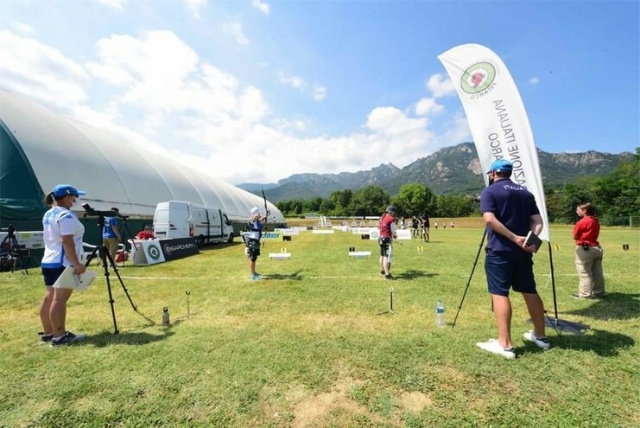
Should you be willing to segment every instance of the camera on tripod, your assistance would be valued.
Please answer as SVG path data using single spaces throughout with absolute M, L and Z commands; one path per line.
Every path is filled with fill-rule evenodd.
M 16 231 L 16 227 L 12 224 L 9 224 L 7 231 L 8 233 L 8 237 L 10 237 L 10 238 L 14 236 L 14 232 Z
M 105 211 L 96 210 L 93 208 L 87 203 L 81 205 L 85 211 L 85 218 L 88 214 L 88 216 L 110 217 L 115 217 L 118 215 L 117 212 L 113 210 Z

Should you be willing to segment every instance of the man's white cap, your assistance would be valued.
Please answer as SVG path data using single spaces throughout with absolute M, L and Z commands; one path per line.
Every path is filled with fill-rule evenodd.
M 250 212 L 251 217 L 253 217 L 261 214 L 260 209 L 257 207 L 253 207 Z

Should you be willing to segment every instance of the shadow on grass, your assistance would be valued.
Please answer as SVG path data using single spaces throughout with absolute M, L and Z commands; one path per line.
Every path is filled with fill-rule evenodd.
M 603 298 L 590 300 L 583 300 L 589 305 L 580 309 L 563 312 L 567 314 L 574 314 L 601 320 L 615 319 L 620 320 L 638 318 L 640 314 L 640 294 L 611 293 L 607 293 Z
M 156 335 L 143 332 L 137 332 L 133 333 L 121 332 L 118 334 L 114 334 L 111 332 L 103 332 L 96 335 L 91 335 L 81 342 L 83 344 L 90 344 L 98 347 L 102 347 L 119 344 L 130 345 L 142 345 L 159 341 L 164 339 L 174 334 L 173 332 L 167 329 L 161 334 Z
M 199 248 L 200 253 L 205 253 L 214 250 L 232 247 L 242 246 L 243 247 L 246 245 L 242 242 L 226 242 L 224 243 L 206 244 L 203 246 Z
M 629 348 L 635 345 L 634 339 L 624 334 L 608 332 L 609 331 L 591 329 L 592 334 L 581 335 L 579 336 L 567 334 L 558 337 L 552 340 L 552 346 L 559 348 L 593 352 L 600 356 L 617 356 L 620 350 Z M 540 353 L 544 351 L 539 349 Z
M 265 280 L 301 280 L 302 278 L 303 277 L 299 274 L 303 270 L 299 270 L 290 274 L 266 274 L 262 275 L 262 279 Z
M 393 276 L 398 280 L 410 280 L 420 278 L 425 278 L 439 275 L 436 273 L 431 273 L 419 270 L 409 270 L 398 274 L 393 273 Z

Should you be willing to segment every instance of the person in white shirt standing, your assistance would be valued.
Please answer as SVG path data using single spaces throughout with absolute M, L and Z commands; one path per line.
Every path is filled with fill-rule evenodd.
M 83 250 L 82 242 L 85 229 L 74 213 L 70 209 L 75 202 L 77 197 L 87 193 L 67 184 L 59 184 L 45 197 L 45 203 L 52 207 L 43 215 L 43 235 L 45 248 L 41 266 L 46 288 L 45 295 L 40 308 L 40 316 L 43 328 L 41 343 L 50 342 L 52 347 L 74 343 L 85 339 L 87 335 L 77 335 L 66 330 L 66 306 L 73 290 L 65 288 L 54 288 L 53 285 L 67 267 L 73 267 L 75 275 L 85 273 L 86 268 L 80 261 Z

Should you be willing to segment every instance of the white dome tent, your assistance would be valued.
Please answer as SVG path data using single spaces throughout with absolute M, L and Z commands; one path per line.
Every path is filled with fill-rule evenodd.
M 150 153 L 136 144 L 123 141 L 108 132 L 59 115 L 24 97 L 11 92 L 0 90 L 0 192 L 0 217 L 20 219 L 22 211 L 23 217 L 35 218 L 34 207 L 45 209 L 41 198 L 58 183 L 69 183 L 88 193 L 80 200 L 98 210 L 108 210 L 116 205 L 122 214 L 149 218 L 153 216 L 157 203 L 172 200 L 182 200 L 222 209 L 233 223 L 245 222 L 252 207 L 257 206 L 264 210 L 264 202 L 262 198 L 158 154 Z M 285 224 L 284 215 L 272 204 L 268 202 L 269 224 Z

